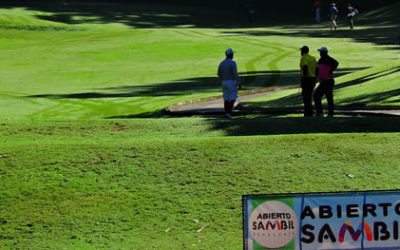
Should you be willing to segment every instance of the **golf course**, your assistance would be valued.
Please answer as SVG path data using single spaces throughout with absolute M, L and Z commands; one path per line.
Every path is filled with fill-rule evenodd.
M 242 249 L 242 195 L 400 189 L 400 116 L 388 115 L 385 111 L 400 111 L 400 56 L 399 1 L 389 1 L 361 6 L 355 29 L 350 31 L 344 14 L 338 21 L 338 30 L 331 32 L 326 12 L 321 23 L 314 23 L 311 3 L 309 12 L 274 16 L 273 4 L 265 17 L 261 7 L 257 10 L 254 23 L 249 23 L 244 8 L 234 4 L 230 10 L 209 4 L 133 2 L 114 3 L 102 2 L 85 3 L 62 1 L 45 4 L 25 1 L 0 5 L 0 205 L 0 249 Z M 344 111 L 382 111 L 377 115 L 339 114 L 334 117 L 304 117 L 298 112 L 303 106 L 299 90 L 300 78 L 300 50 L 303 45 L 309 46 L 311 55 L 319 59 L 318 48 L 327 46 L 330 55 L 339 61 L 334 93 L 336 109 Z M 261 111 L 238 113 L 229 121 L 221 113 L 209 114 L 174 115 L 168 111 L 170 106 L 221 99 L 221 83 L 217 76 L 217 65 L 225 58 L 224 50 L 234 48 L 241 84 L 239 97 L 257 93 L 256 97 L 241 103 L 250 110 Z

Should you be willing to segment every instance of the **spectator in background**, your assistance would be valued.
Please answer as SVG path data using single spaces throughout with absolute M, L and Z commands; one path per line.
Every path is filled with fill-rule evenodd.
M 354 19 L 357 14 L 358 14 L 358 10 L 352 6 L 353 5 L 349 3 L 348 6 L 348 12 L 347 17 L 349 22 L 350 28 L 350 29 L 354 29 Z
M 256 11 L 253 5 L 251 4 L 247 4 L 246 7 L 246 12 L 248 16 L 249 23 L 254 23 L 254 18 Z
M 321 21 L 321 4 L 320 0 L 316 0 L 314 5 L 315 11 L 315 21 L 318 23 L 322 22 Z
M 338 10 L 335 3 L 332 3 L 330 6 L 329 10 L 331 21 L 331 30 L 336 30 L 337 28 L 337 19 L 339 11 Z

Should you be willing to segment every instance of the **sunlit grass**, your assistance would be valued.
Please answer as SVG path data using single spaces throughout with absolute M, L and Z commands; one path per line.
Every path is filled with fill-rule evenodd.
M 318 30 L 314 34 L 300 33 L 295 28 L 277 27 L 248 29 L 196 28 L 192 27 L 139 29 L 124 18 L 112 23 L 99 19 L 99 15 L 71 15 L 70 24 L 56 21 L 57 13 L 24 9 L 0 9 L 0 141 L 0 249 L 242 249 L 241 214 L 241 194 L 397 189 L 400 170 L 399 137 L 400 122 L 398 118 L 338 116 L 332 119 L 316 118 L 304 119 L 296 114 L 271 118 L 264 115 L 239 116 L 229 121 L 217 116 L 207 117 L 134 119 L 136 115 L 151 115 L 174 103 L 220 94 L 220 84 L 216 76 L 216 68 L 228 46 L 234 48 L 245 91 L 269 86 L 298 86 L 299 47 L 305 44 L 310 46 L 314 55 L 319 46 L 328 46 L 348 74 L 337 79 L 339 87 L 355 80 L 366 78 L 362 82 L 336 90 L 337 101 L 342 104 L 398 105 L 397 84 L 399 75 L 394 45 L 348 37 L 345 30 L 336 37 L 319 37 L 315 34 L 328 35 L 323 25 L 312 27 Z M 293 96 L 299 98 L 297 88 L 275 92 L 253 102 L 254 106 L 269 105 L 276 100 Z M 280 102 L 280 106 L 296 107 L 296 98 L 294 102 Z M 159 15 L 169 21 L 177 16 Z M 387 94 L 372 102 L 373 95 Z M 310 27 L 298 27 L 302 33 Z
M 146 249 L 151 247 L 166 249 L 189 248 L 210 248 L 222 244 L 232 249 L 241 249 L 241 194 L 387 189 L 397 189 L 400 170 L 398 148 L 400 139 L 398 133 L 355 133 L 351 131 L 398 131 L 399 120 L 388 118 L 338 118 L 330 121 L 295 118 L 264 119 L 260 118 L 225 121 L 218 119 L 188 119 L 153 119 L 122 121 L 37 122 L 29 123 L 14 122 L 2 124 L 0 134 L 3 142 L 0 147 L 1 221 L 0 231 L 3 247 L 38 248 L 45 246 L 51 248 L 73 247 L 84 248 L 123 248 Z M 313 133 L 313 128 L 339 133 L 333 134 L 278 135 L 262 136 L 277 133 Z M 348 178 L 349 173 L 356 178 Z
M 156 112 L 170 105 L 185 100 L 218 95 L 220 91 L 219 82 L 216 76 L 216 67 L 223 58 L 223 52 L 228 46 L 237 50 L 236 57 L 241 74 L 254 73 L 255 77 L 242 78 L 244 89 L 268 86 L 298 85 L 299 78 L 286 72 L 297 72 L 299 57 L 298 48 L 306 43 L 310 48 L 313 55 L 320 46 L 328 46 L 332 55 L 340 61 L 340 67 L 352 71 L 358 71 L 362 68 L 375 67 L 396 60 L 396 54 L 387 46 L 380 46 L 369 43 L 356 42 L 350 38 L 308 37 L 306 33 L 302 36 L 297 29 L 280 27 L 243 29 L 213 29 L 173 28 L 135 29 L 119 24 L 85 24 L 83 20 L 78 24 L 67 24 L 39 19 L 38 16 L 51 16 L 55 14 L 23 9 L 3 9 L 0 15 L 4 28 L 0 30 L 1 35 L 0 50 L 4 59 L 0 64 L 0 72 L 3 76 L 0 82 L 0 114 L 3 119 L 24 118 L 55 118 L 59 119 L 84 118 L 101 118 L 132 115 Z M 367 94 L 386 91 L 393 86 L 394 80 L 387 81 L 383 79 L 375 88 L 363 88 L 356 91 L 344 89 L 338 92 L 338 96 L 349 97 L 358 93 Z M 397 100 L 390 97 L 386 100 L 374 101 L 373 105 L 396 105 Z M 273 78 L 262 76 L 267 71 L 280 72 Z M 344 77 L 348 81 L 356 79 L 358 72 Z M 287 92 L 282 92 L 266 96 L 267 100 Z M 139 90 L 144 84 L 150 90 L 146 92 Z M 99 95 L 107 95 L 107 98 L 98 98 Z M 86 98 L 71 98 L 84 95 Z M 314 27 L 324 32 L 322 27 Z M 396 79 L 395 73 L 391 79 Z M 143 98 L 148 98 L 147 104 Z

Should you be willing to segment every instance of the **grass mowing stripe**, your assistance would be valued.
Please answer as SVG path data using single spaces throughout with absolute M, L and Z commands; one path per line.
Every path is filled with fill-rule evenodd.
M 37 94 L 38 89 L 46 90 L 47 93 L 74 93 L 97 91 L 102 91 L 95 88 L 101 86 L 118 86 L 123 85 L 132 86 L 148 82 L 164 84 L 169 82 L 164 80 L 158 81 L 154 80 L 155 76 L 159 79 L 163 78 L 162 74 L 144 73 L 148 67 L 148 63 L 135 64 L 129 65 L 130 59 L 128 54 L 133 53 L 136 55 L 139 51 L 130 49 L 129 42 L 137 41 L 141 44 L 149 39 L 151 40 L 156 38 L 160 32 L 157 30 L 149 31 L 133 31 L 125 29 L 120 29 L 111 33 L 104 31 L 97 31 L 90 35 L 85 36 L 91 32 L 82 32 L 70 33 L 76 36 L 77 40 L 71 41 L 67 48 L 60 50 L 63 53 L 71 49 L 73 44 L 80 43 L 79 49 L 74 50 L 73 57 L 77 57 L 84 58 L 84 60 L 79 59 L 83 66 L 78 69 L 74 67 L 64 67 L 65 62 L 69 61 L 70 57 L 57 56 L 59 63 L 49 64 L 51 56 L 45 56 L 45 60 L 40 60 L 49 66 L 47 74 L 37 74 L 35 69 L 31 66 L 31 73 L 25 68 L 13 66 L 13 71 L 16 75 L 7 77 L 11 83 L 16 82 L 22 82 L 28 91 L 34 88 L 25 84 L 30 79 L 41 86 L 34 87 Z M 279 51 L 286 50 L 288 46 L 294 48 L 293 43 L 296 39 L 290 38 L 283 44 L 277 44 L 274 40 L 283 38 L 281 37 L 267 38 L 263 37 L 259 38 L 255 38 L 252 36 L 232 37 L 233 45 L 235 47 L 239 46 L 243 54 L 238 57 L 239 69 L 241 64 L 248 69 L 249 65 L 254 70 L 262 71 L 266 69 L 283 71 L 297 69 L 296 63 L 298 58 L 288 52 L 280 55 L 275 52 L 271 51 L 271 58 L 275 56 L 275 60 L 268 57 L 262 58 L 257 58 L 258 47 L 267 49 L 266 54 L 271 50 L 267 47 L 273 47 Z M 171 40 L 179 41 L 183 39 L 191 45 L 196 45 L 200 50 L 193 50 L 189 55 L 172 57 L 175 66 L 171 67 L 170 75 L 176 75 L 170 79 L 179 78 L 179 72 L 186 72 L 190 73 L 187 66 L 192 59 L 198 57 L 196 65 L 206 65 L 200 71 L 193 75 L 195 80 L 197 75 L 207 75 L 215 77 L 215 68 L 219 60 L 217 59 L 212 59 L 211 54 L 220 55 L 221 53 L 218 48 L 222 51 L 225 47 L 226 41 L 225 37 L 215 37 L 220 31 L 202 29 L 201 33 L 210 35 L 202 38 L 196 38 L 195 41 L 188 42 L 188 37 L 178 37 L 168 36 L 168 39 L 164 39 L 157 46 L 165 47 L 162 43 Z M 163 108 L 162 104 L 156 106 L 152 105 L 145 105 L 147 109 L 143 109 L 142 106 L 132 107 L 132 114 L 140 112 L 151 112 L 156 111 L 151 108 Z M 283 81 L 291 80 L 281 73 L 268 76 L 268 80 L 278 81 L 279 85 Z M 180 47 L 183 43 L 176 43 L 173 47 L 169 47 L 162 51 L 172 51 Z M 213 42 L 219 46 L 210 50 L 205 41 Z M 92 47 L 91 36 L 95 39 L 101 38 L 101 42 L 94 44 L 99 47 Z M 5 90 L 12 90 L 11 86 L 17 86 L 14 84 L 7 84 L 3 79 Z M 154 54 L 150 46 L 145 46 L 144 49 L 148 55 Z M 254 79 L 251 76 L 246 80 L 253 81 L 265 80 L 261 74 L 258 78 Z M 62 40 L 68 33 L 55 35 Z M 171 64 L 164 64 L 164 62 L 160 62 L 159 67 L 166 65 L 168 70 Z M 164 32 L 175 34 L 174 29 L 170 29 Z M 182 29 L 190 35 L 193 30 Z M 104 49 L 105 53 L 97 53 L 98 49 Z M 96 117 L 102 116 L 101 112 L 96 114 L 91 112 Z M 245 58 L 247 57 L 252 59 L 242 61 L 240 57 Z M 56 49 L 58 45 L 52 43 L 51 47 Z M 112 52 L 117 56 L 110 60 Z M 121 114 L 120 112 L 108 116 L 117 116 Z M 319 39 L 312 39 L 312 43 L 316 43 Z M 139 57 L 142 62 L 146 62 L 143 57 Z M 263 66 L 263 58 L 266 62 L 267 66 Z M 60 82 L 60 84 L 48 84 L 52 82 Z M 67 78 L 69 83 L 62 84 Z M 192 99 L 187 94 L 185 99 Z M 99 60 L 104 62 L 92 64 Z M 134 68 L 135 74 L 129 72 Z M 151 55 L 147 60 L 153 60 Z M 113 52 L 108 51 L 111 46 Z M 128 51 L 129 53 L 124 55 L 124 51 Z M 211 95 L 204 92 L 204 96 Z M 106 48 L 101 44 L 107 44 Z M 205 60 L 203 56 L 208 54 Z M 69 118 L 75 114 L 72 112 Z M 39 102 L 42 103 L 52 103 L 50 102 Z M 109 69 L 114 69 L 110 72 L 109 73 Z M 54 118 L 55 113 L 51 114 Z M 125 41 L 120 44 L 119 41 Z M 251 60 L 260 60 L 256 62 Z M 101 83 L 98 81 L 101 77 Z
M 166 248 L 184 247 L 187 242 L 206 248 L 226 243 L 233 249 L 241 249 L 241 209 L 240 195 L 244 193 L 284 192 L 380 189 L 396 187 L 400 156 L 396 149 L 399 140 L 393 140 L 393 134 L 352 134 L 348 135 L 312 135 L 257 137 L 210 138 L 189 140 L 160 140 L 156 142 L 118 139 L 111 144 L 95 139 L 82 139 L 96 143 L 97 147 L 79 142 L 59 141 L 61 147 L 55 147 L 51 139 L 44 141 L 33 150 L 27 150 L 30 145 L 22 146 L 12 143 L 0 150 L 10 155 L 0 161 L 3 187 L 13 191 L 1 195 L 5 198 L 0 206 L 4 212 L 2 216 L 8 222 L 2 226 L 3 243 L 6 247 L 16 243 L 18 247 L 39 247 L 44 243 L 55 248 L 66 245 L 87 243 L 98 248 L 106 248 L 111 240 L 121 237 L 113 246 L 127 246 L 133 242 L 143 246 L 139 239 L 152 239 L 151 246 L 158 246 L 162 242 Z M 164 238 L 173 239 L 184 235 L 188 241 L 177 240 L 166 243 Z M 204 225 L 208 225 L 203 235 L 194 233 Z M 199 243 L 198 236 L 211 237 Z M 221 227 L 233 229 L 221 234 Z M 350 173 L 357 177 L 351 180 L 345 176 Z M 12 233 L 15 227 L 22 233 L 16 235 Z M 45 133 L 47 128 L 38 126 Z M 29 181 L 19 181 L 15 187 L 16 179 Z M 47 207 L 39 211 L 34 208 Z M 171 232 L 164 233 L 169 227 Z M 169 132 L 162 130 L 163 135 Z M 23 203 L 17 201 L 23 199 Z
M 293 29 L 251 29 L 229 30 L 241 35 L 232 37 L 220 29 L 129 29 L 120 25 L 79 25 L 80 31 L 1 30 L 0 48 L 4 59 L 0 67 L 2 91 L 12 97 L 22 90 L 31 96 L 53 94 L 52 98 L 25 98 L 33 103 L 17 98 L 1 97 L 0 150 L 0 248 L 9 248 L 144 249 L 214 249 L 216 245 L 229 249 L 241 249 L 241 194 L 383 189 L 397 189 L 400 170 L 399 135 L 399 118 L 366 118 L 304 119 L 292 117 L 270 119 L 262 116 L 247 116 L 228 121 L 213 118 L 153 119 L 121 119 L 101 120 L 105 117 L 126 116 L 154 111 L 175 102 L 220 93 L 217 83 L 215 90 L 211 85 L 217 66 L 227 45 L 238 49 L 238 63 L 257 72 L 280 71 L 279 83 L 286 81 L 284 74 L 298 71 L 299 56 L 294 53 L 306 42 L 312 49 L 326 44 L 349 71 L 362 67 L 378 66 L 394 59 L 393 49 L 339 37 L 307 37 Z M 347 87 L 355 90 L 345 98 L 396 90 L 397 73 L 384 66 L 338 78 L 344 84 L 366 77 L 368 82 Z M 134 95 L 144 84 L 158 90 L 167 86 L 167 90 L 159 97 L 150 91 Z M 210 86 L 201 91 L 189 91 L 204 84 Z M 289 91 L 275 94 L 283 98 Z M 309 27 L 297 27 L 304 32 Z

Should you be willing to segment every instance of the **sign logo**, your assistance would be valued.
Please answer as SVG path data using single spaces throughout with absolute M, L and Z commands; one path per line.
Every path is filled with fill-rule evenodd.
M 295 212 L 289 206 L 284 203 L 276 201 L 267 201 L 258 206 L 252 213 L 249 219 L 250 236 L 260 245 L 267 248 L 278 248 L 286 246 L 293 240 L 296 235 L 297 220 Z

